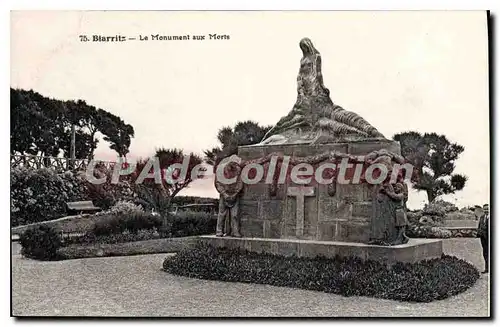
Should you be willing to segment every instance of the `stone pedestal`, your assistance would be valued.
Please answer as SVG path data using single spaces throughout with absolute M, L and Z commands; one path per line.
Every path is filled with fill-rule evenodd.
M 308 163 L 300 167 L 316 169 L 326 163 L 333 166 L 345 159 L 362 168 L 375 163 L 391 170 L 394 162 L 403 163 L 399 143 L 385 138 L 377 129 L 360 116 L 334 103 L 330 98 L 330 91 L 325 87 L 321 70 L 321 55 L 308 38 L 303 38 L 299 44 L 303 54 L 297 79 L 297 100 L 291 111 L 280 119 L 264 136 L 259 144 L 238 147 L 238 155 L 241 159 L 241 174 L 253 180 L 241 185 L 242 179 L 236 179 L 233 185 L 220 186 L 221 180 L 215 183 L 223 200 L 234 200 L 226 190 L 238 189 L 237 217 L 240 221 L 240 229 L 243 239 L 207 237 L 202 239 L 218 246 L 224 246 L 282 255 L 294 254 L 300 256 L 334 255 L 353 256 L 390 262 L 400 261 L 413 262 L 428 258 L 440 257 L 442 250 L 441 241 L 412 241 L 406 244 L 387 247 L 364 244 L 370 240 L 384 244 L 400 244 L 407 241 L 402 232 L 405 225 L 405 202 L 407 198 L 407 189 L 400 175 L 395 181 L 382 178 L 377 186 L 359 180 L 352 183 L 345 183 L 341 169 L 333 169 L 327 183 L 320 182 L 315 178 L 306 181 L 290 178 L 291 167 Z M 264 167 L 264 176 L 259 176 L 257 167 Z M 271 154 L 279 156 L 281 160 L 272 161 Z M 292 163 L 287 168 L 285 157 Z M 276 164 L 277 173 L 270 170 Z M 255 176 L 251 177 L 250 170 L 255 170 Z M 221 206 L 220 218 L 225 211 Z
M 276 184 L 275 192 L 271 191 L 272 185 L 265 182 L 265 178 L 260 182 L 256 184 L 245 184 L 240 199 L 239 215 L 241 222 L 241 232 L 243 236 L 248 237 L 292 239 L 304 239 L 324 241 L 367 242 L 370 236 L 371 202 L 372 198 L 372 186 L 365 183 L 357 184 L 341 184 L 329 185 L 313 183 L 306 185 L 298 185 L 288 180 L 282 184 Z M 239 147 L 238 155 L 244 161 L 260 158 L 273 153 L 298 158 L 311 157 L 333 151 L 360 156 L 368 154 L 373 151 L 384 149 L 400 155 L 400 146 L 398 142 L 383 140 L 314 145 L 287 145 L 247 146 Z M 278 175 L 280 167 L 276 167 Z
M 357 243 L 341 242 L 334 242 L 310 240 L 294 240 L 259 238 L 232 238 L 234 237 L 221 238 L 213 236 L 201 236 L 200 240 L 213 246 L 234 249 L 248 250 L 252 252 L 273 254 L 283 256 L 289 256 L 293 255 L 301 257 L 313 258 L 317 256 L 323 256 L 329 258 L 333 258 L 337 255 L 341 257 L 356 257 L 366 260 L 374 260 L 388 264 L 392 264 L 398 262 L 413 263 L 428 259 L 439 258 L 443 252 L 442 240 L 428 239 L 411 239 L 408 243 L 394 246 L 380 246 Z

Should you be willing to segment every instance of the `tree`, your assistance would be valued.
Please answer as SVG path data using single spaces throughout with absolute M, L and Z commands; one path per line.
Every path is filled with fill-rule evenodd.
M 205 159 L 208 164 L 215 165 L 224 158 L 237 153 L 238 146 L 250 145 L 255 144 L 260 142 L 266 133 L 270 130 L 272 126 L 261 126 L 257 123 L 252 121 L 242 121 L 244 122 L 239 122 L 232 128 L 228 126 L 221 128 L 218 132 L 217 139 L 220 145 L 204 151 Z
M 161 171 L 161 183 L 157 184 L 154 178 L 147 178 L 142 181 L 137 181 L 140 173 L 146 166 L 151 158 L 144 160 L 138 160 L 135 171 L 132 175 L 133 184 L 138 198 L 137 202 L 147 208 L 152 209 L 160 214 L 163 218 L 163 232 L 168 231 L 170 226 L 169 214 L 168 211 L 171 205 L 173 198 L 182 190 L 188 187 L 198 176 L 192 176 L 193 168 L 202 163 L 201 157 L 193 153 L 187 155 L 188 164 L 185 176 L 180 176 L 181 172 L 179 168 L 171 167 L 175 164 L 182 164 L 185 156 L 183 150 L 177 149 L 158 148 L 154 157 L 158 158 L 159 164 Z M 150 168 L 149 173 L 154 173 L 154 166 Z M 199 171 L 205 171 L 204 167 Z
M 467 178 L 465 175 L 457 174 L 453 174 L 455 167 L 455 162 L 464 150 L 464 147 L 456 143 L 452 143 L 443 135 L 439 135 L 435 133 L 426 133 L 422 135 L 418 132 L 410 131 L 394 135 L 393 139 L 400 142 L 402 155 L 413 165 L 419 177 L 413 180 L 413 186 L 415 189 L 425 191 L 428 197 L 428 201 L 432 202 L 438 197 L 445 194 L 452 194 L 464 188 Z
M 202 163 L 201 157 L 193 153 L 191 153 L 186 156 L 188 163 L 184 178 L 180 178 L 180 169 L 177 167 L 173 169 L 172 165 L 177 164 L 182 164 L 185 156 L 183 150 L 177 149 L 158 148 L 153 158 L 143 159 L 139 159 L 136 164 L 135 172 L 132 175 L 132 180 L 135 185 L 141 185 L 144 187 L 152 189 L 157 189 L 167 200 L 167 208 L 170 203 L 172 198 L 176 196 L 179 192 L 190 185 L 197 177 L 191 175 L 195 166 Z M 162 180 L 160 184 L 156 184 L 153 177 L 145 178 L 142 182 L 137 182 L 139 175 L 143 170 L 151 159 L 154 159 L 154 157 L 158 158 Z M 154 165 L 149 169 L 149 173 L 154 173 Z M 201 167 L 200 171 L 204 171 L 205 169 Z M 166 179 L 171 176 L 173 179 Z M 152 204 L 153 208 L 156 205 Z
M 64 101 L 48 98 L 32 90 L 28 91 L 10 88 L 11 108 L 11 154 L 27 154 L 45 156 L 59 156 L 62 150 L 64 156 L 70 156 L 72 128 L 75 128 L 75 150 L 76 158 L 87 158 L 92 159 L 99 140 L 96 136 L 98 132 L 104 135 L 104 139 L 110 143 L 110 148 L 115 151 L 120 157 L 124 157 L 128 153 L 131 140 L 134 136 L 134 131 L 132 126 L 125 123 L 121 118 L 106 111 L 87 104 L 84 100 L 71 101 Z

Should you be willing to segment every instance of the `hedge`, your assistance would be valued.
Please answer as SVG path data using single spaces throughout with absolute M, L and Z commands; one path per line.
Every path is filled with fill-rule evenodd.
M 66 202 L 84 200 L 84 187 L 81 181 L 76 175 L 70 172 L 58 173 L 54 170 L 48 168 L 36 169 L 21 167 L 11 168 L 10 186 L 11 206 L 11 221 L 13 226 L 21 225 L 60 218 L 64 215 L 66 210 L 65 206 Z
M 474 284 L 479 277 L 479 272 L 474 266 L 460 259 L 445 255 L 438 259 L 428 260 L 413 264 L 397 263 L 389 267 L 376 261 L 369 260 L 365 261 L 355 257 L 327 259 L 323 257 L 309 258 L 287 257 L 214 247 L 200 242 L 196 247 L 184 250 L 164 261 L 163 267 L 165 271 L 172 274 L 196 278 L 221 281 L 254 283 L 319 291 L 347 296 L 365 296 L 413 302 L 429 302 L 446 298 L 465 291 Z

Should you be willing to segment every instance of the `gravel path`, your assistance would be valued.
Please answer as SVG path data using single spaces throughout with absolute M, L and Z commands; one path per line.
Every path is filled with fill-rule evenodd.
M 357 317 L 376 316 L 488 316 L 488 275 L 483 275 L 471 289 L 454 297 L 430 303 L 409 303 L 362 297 L 346 297 L 318 292 L 262 285 L 238 283 L 227 283 L 193 279 L 170 275 L 160 270 L 166 254 L 125 257 L 81 259 L 56 262 L 40 262 L 22 258 L 16 246 L 13 250 L 12 273 L 12 313 L 16 316 L 70 315 L 75 316 L 269 316 L 349 316 Z M 445 252 L 469 261 L 482 270 L 483 266 L 479 239 L 453 239 L 444 241 Z

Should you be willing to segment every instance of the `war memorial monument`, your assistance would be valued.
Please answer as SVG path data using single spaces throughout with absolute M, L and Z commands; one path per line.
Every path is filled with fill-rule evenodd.
M 224 167 L 224 172 L 236 181 L 225 185 L 216 178 L 215 185 L 220 195 L 220 203 L 217 235 L 202 237 L 202 241 L 219 247 L 238 248 L 254 252 L 305 257 L 326 256 L 352 256 L 386 262 L 417 262 L 421 260 L 440 257 L 443 252 L 441 240 L 409 239 L 405 235 L 408 189 L 404 180 L 404 169 L 394 174 L 394 168 L 405 165 L 398 142 L 386 139 L 378 130 L 357 114 L 346 110 L 331 101 L 329 91 L 324 85 L 321 68 L 321 55 L 308 38 L 299 41 L 303 55 L 297 80 L 297 100 L 292 110 L 271 129 L 259 144 L 238 147 L 237 163 L 232 161 Z M 290 179 L 290 172 L 294 167 L 307 164 L 316 169 L 326 163 L 336 164 L 337 169 L 323 170 L 321 176 L 328 183 L 320 183 L 314 178 L 298 183 Z M 389 175 L 380 184 L 369 183 L 365 174 L 373 164 L 382 165 L 388 169 Z M 251 177 L 254 165 L 263 165 L 265 174 L 258 182 L 244 183 L 241 178 L 243 170 Z M 342 177 L 339 173 L 341 162 L 347 164 Z M 355 167 L 360 165 L 363 169 L 357 173 Z

